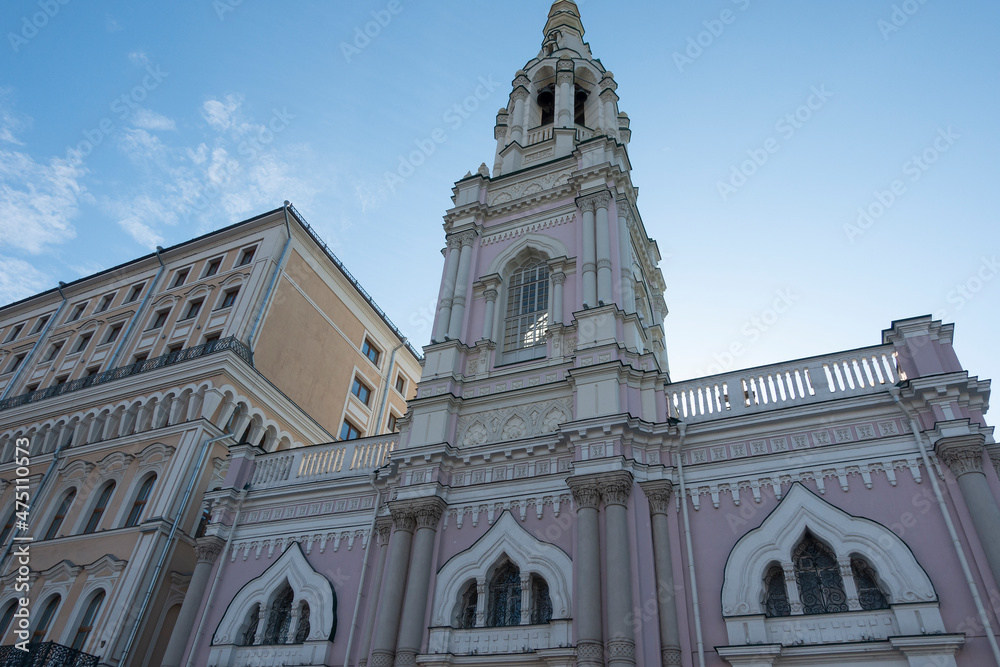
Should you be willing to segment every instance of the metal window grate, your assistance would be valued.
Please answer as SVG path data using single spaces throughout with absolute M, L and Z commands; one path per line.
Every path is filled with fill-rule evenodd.
M 549 273 L 547 265 L 540 260 L 533 260 L 513 273 L 509 280 L 505 325 L 504 346 L 506 352 L 543 344 L 548 321 Z

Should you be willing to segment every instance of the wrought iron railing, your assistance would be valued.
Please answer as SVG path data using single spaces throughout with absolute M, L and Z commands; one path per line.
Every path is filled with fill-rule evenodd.
M 405 345 L 408 350 L 418 359 L 422 359 L 423 355 L 418 352 L 386 314 L 334 253 L 294 206 L 289 206 L 305 230 L 312 238 L 315 243 L 321 248 L 333 263 L 337 266 L 352 285 L 357 290 L 370 306 L 390 328 L 393 332 Z
M 24 651 L 12 645 L 0 646 L 0 667 L 97 667 L 100 658 L 53 642 L 44 643 L 32 643 L 27 645 L 28 650 Z
M 115 368 L 93 375 L 32 392 L 8 398 L 0 402 L 0 410 L 32 403 L 52 397 L 154 370 L 211 354 L 230 350 L 253 368 L 253 355 L 248 346 L 233 336 L 138 362 L 125 366 Z

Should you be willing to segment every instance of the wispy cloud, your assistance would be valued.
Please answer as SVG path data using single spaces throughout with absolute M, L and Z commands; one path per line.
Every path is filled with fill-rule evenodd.
M 0 255 L 0 304 L 6 304 L 22 299 L 46 289 L 54 286 L 53 279 L 38 269 L 29 262 L 21 259 Z
M 224 100 L 210 99 L 203 103 L 202 115 L 212 128 L 219 132 L 224 132 L 234 125 L 235 114 L 240 107 L 243 101 L 242 95 L 228 94 Z
M 145 108 L 138 108 L 133 114 L 131 120 L 133 125 L 137 128 L 154 131 L 171 131 L 176 130 L 176 123 L 171 119 Z

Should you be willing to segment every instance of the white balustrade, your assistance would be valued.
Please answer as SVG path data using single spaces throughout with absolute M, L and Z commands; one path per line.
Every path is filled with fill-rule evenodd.
M 252 489 L 263 489 L 321 479 L 334 479 L 367 473 L 386 464 L 398 443 L 398 436 L 383 436 L 344 442 L 338 442 L 264 454 L 256 458 L 256 466 L 251 483 Z

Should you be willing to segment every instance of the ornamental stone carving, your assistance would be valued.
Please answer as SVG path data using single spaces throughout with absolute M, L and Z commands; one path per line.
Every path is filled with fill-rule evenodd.
M 626 473 L 620 473 L 608 478 L 601 479 L 599 483 L 599 489 L 605 505 L 619 505 L 626 506 L 632 487 L 632 478 L 630 474 Z
M 413 509 L 413 513 L 415 517 L 417 528 L 426 528 L 435 529 L 440 521 L 444 509 L 442 501 L 435 499 L 435 500 L 414 505 Z
M 196 542 L 195 547 L 195 552 L 198 563 L 213 564 L 224 547 L 224 542 L 220 537 L 213 536 L 199 538 Z
M 494 303 L 498 297 L 498 291 L 494 289 L 488 289 L 483 292 L 483 295 L 487 303 Z
M 661 652 L 661 659 L 663 667 L 670 667 L 676 665 L 678 666 L 682 664 L 681 659 L 681 650 L 674 648 L 664 648 Z
M 597 509 L 600 503 L 601 495 L 598 484 L 593 480 L 576 480 L 572 478 L 567 481 L 568 484 L 578 509 Z
M 417 665 L 416 658 L 416 651 L 401 651 L 397 652 L 395 662 L 395 667 L 414 667 Z
M 550 273 L 550 277 L 554 285 L 564 285 L 566 278 L 566 274 L 562 271 Z
M 416 517 L 410 508 L 391 508 L 390 511 L 393 525 L 397 531 L 409 532 L 411 533 L 415 530 L 416 524 Z
M 370 667 L 393 667 L 394 659 L 394 654 L 390 652 L 380 652 L 376 651 L 373 654 L 369 663 Z
M 599 664 L 603 664 L 604 654 L 603 646 L 601 642 L 585 641 L 580 641 L 577 645 L 577 657 L 581 660 L 597 660 Z
M 379 546 L 386 546 L 388 543 L 392 521 L 391 517 L 379 517 L 376 522 L 375 529 Z
M 630 640 L 615 639 L 607 641 L 607 653 L 610 658 L 619 658 L 634 659 L 635 653 L 635 643 Z
M 530 96 L 527 90 L 523 88 L 517 88 L 510 94 L 510 99 L 512 102 L 511 106 L 513 107 L 515 102 L 525 100 Z
M 949 443 L 945 440 L 939 441 L 935 447 L 937 455 L 949 468 L 956 477 L 960 477 L 966 473 L 983 473 L 983 445 L 978 443 L 970 443 L 967 439 L 959 442 Z
M 588 211 L 603 208 L 608 208 L 611 200 L 611 193 L 604 191 L 582 197 L 577 199 L 577 203 L 581 210 Z
M 517 415 L 513 415 L 505 424 L 501 433 L 502 440 L 513 440 L 525 437 L 526 433 L 526 425 L 523 419 Z
M 672 482 L 668 480 L 662 480 L 662 481 L 645 483 L 641 485 L 649 503 L 651 515 L 660 514 L 667 514 L 673 490 Z
M 456 250 L 460 249 L 461 245 L 461 241 L 458 235 L 449 235 L 446 239 L 446 245 L 449 250 Z
M 475 231 L 469 231 L 463 232 L 457 235 L 458 239 L 463 247 L 471 246 L 473 243 L 477 235 Z

